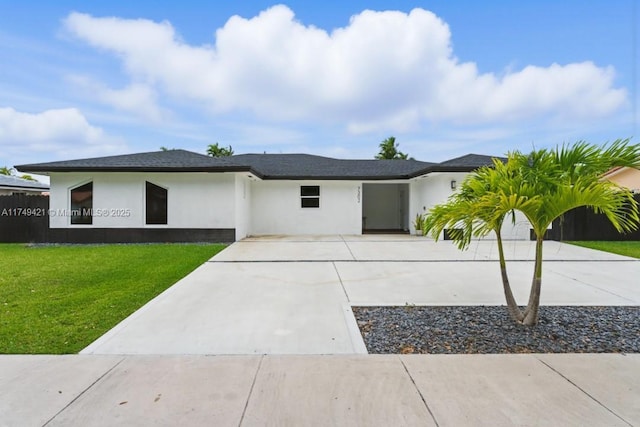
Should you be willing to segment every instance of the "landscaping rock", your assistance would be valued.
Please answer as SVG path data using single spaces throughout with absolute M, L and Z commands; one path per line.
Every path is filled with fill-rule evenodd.
M 387 306 L 383 307 L 352 307 L 368 351 L 373 354 L 404 354 L 413 353 L 458 354 L 523 353 L 640 353 L 640 306 L 540 306 L 538 325 L 531 327 L 518 325 L 510 317 L 505 306 Z

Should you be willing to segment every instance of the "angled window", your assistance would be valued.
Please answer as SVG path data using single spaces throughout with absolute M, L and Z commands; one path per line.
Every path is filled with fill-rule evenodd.
M 93 183 L 89 182 L 71 190 L 71 224 L 92 224 L 93 191 Z
M 320 186 L 300 186 L 301 206 L 303 208 L 320 208 Z
M 146 203 L 146 224 L 167 224 L 167 209 L 168 191 L 164 188 L 149 182 L 146 182 L 146 191 L 145 195 Z

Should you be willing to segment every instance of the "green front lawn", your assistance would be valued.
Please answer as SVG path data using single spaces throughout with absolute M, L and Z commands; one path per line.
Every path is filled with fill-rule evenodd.
M 631 257 L 638 258 L 640 259 L 640 241 L 573 241 L 569 242 L 566 242 L 574 245 L 594 249 Z
M 20 244 L 0 244 L 0 353 L 44 353 L 57 354 L 78 352 L 147 302 L 223 249 L 226 245 L 206 244 L 98 245 L 94 246 L 28 246 Z

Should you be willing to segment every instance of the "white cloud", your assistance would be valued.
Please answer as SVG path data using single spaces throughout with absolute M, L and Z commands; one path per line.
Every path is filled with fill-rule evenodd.
M 134 115 L 156 123 L 161 121 L 168 116 L 167 112 L 162 110 L 157 104 L 157 94 L 154 88 L 149 85 L 140 83 L 133 83 L 121 89 L 112 89 L 99 82 L 95 81 L 88 77 L 74 75 L 69 77 L 70 81 L 90 95 L 92 99 L 113 107 L 118 110 L 134 114 Z
M 0 108 L 0 143 L 3 148 L 3 154 L 8 157 L 19 157 L 26 152 L 51 154 L 54 158 L 69 157 L 77 158 L 82 156 L 99 155 L 121 152 L 127 147 L 120 139 L 108 136 L 101 128 L 90 125 L 81 112 L 74 108 L 48 110 L 35 114 L 16 111 L 12 108 Z
M 351 132 L 371 132 L 382 129 L 404 131 L 418 128 L 425 123 L 488 124 L 540 118 L 583 121 L 610 115 L 621 109 L 627 102 L 626 90 L 614 87 L 615 72 L 612 67 L 601 68 L 590 62 L 543 67 L 531 66 L 506 72 L 481 74 L 473 62 L 459 62 L 452 49 L 450 30 L 446 23 L 429 11 L 415 9 L 409 13 L 364 11 L 352 17 L 348 26 L 329 32 L 297 22 L 289 7 L 280 5 L 269 8 L 250 20 L 234 15 L 217 31 L 214 45 L 192 46 L 183 41 L 169 22 L 158 23 L 143 19 L 99 18 L 73 12 L 64 21 L 67 31 L 95 47 L 111 51 L 121 58 L 133 81 L 154 85 L 170 96 L 202 103 L 216 112 L 251 111 L 261 118 L 280 120 L 301 119 L 345 124 Z

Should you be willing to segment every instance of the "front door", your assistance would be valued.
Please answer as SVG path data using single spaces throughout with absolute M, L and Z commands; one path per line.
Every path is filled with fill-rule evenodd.
M 363 184 L 363 232 L 407 232 L 409 228 L 408 212 L 409 210 L 409 188 L 408 184 Z

